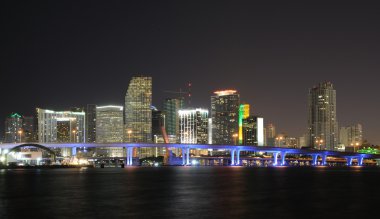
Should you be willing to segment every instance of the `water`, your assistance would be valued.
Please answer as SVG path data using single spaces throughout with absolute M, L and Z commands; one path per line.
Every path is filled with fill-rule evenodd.
M 125 169 L 114 168 L 91 169 L 0 170 L 0 218 L 133 218 L 284 218 L 336 218 L 351 217 L 363 218 L 377 214 L 380 194 L 379 185 L 380 168 L 257 168 L 235 167 L 168 167 L 154 168 L 133 167 Z

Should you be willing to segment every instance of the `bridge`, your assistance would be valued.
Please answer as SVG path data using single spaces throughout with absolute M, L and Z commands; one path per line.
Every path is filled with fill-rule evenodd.
M 176 148 L 182 150 L 182 165 L 190 165 L 190 150 L 203 150 L 207 149 L 222 150 L 230 151 L 230 162 L 232 166 L 241 165 L 240 152 L 259 152 L 268 153 L 273 155 L 273 166 L 282 166 L 286 164 L 286 154 L 303 155 L 311 156 L 312 160 L 312 165 L 317 165 L 319 157 L 321 160 L 321 165 L 326 165 L 327 161 L 327 157 L 346 158 L 347 166 L 351 166 L 355 158 L 358 166 L 364 165 L 363 164 L 364 159 L 380 159 L 380 155 L 376 154 L 369 154 L 320 150 L 289 148 L 278 147 L 260 146 L 236 145 L 225 145 L 203 144 L 176 144 L 154 143 L 109 143 L 105 144 L 97 143 L 21 143 L 15 144 L 0 144 L 0 153 L 3 157 L 19 148 L 26 147 L 35 147 L 43 149 L 53 154 L 55 159 L 55 155 L 52 149 L 59 148 L 72 148 L 72 155 L 76 155 L 77 148 L 126 148 L 125 164 L 128 166 L 133 166 L 133 148 Z

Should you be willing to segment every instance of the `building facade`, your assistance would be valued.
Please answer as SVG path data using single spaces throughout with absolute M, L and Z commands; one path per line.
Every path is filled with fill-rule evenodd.
M 141 77 L 132 77 L 130 82 L 128 88 L 125 98 L 125 140 L 128 142 L 137 142 L 152 143 L 152 111 L 151 107 L 152 103 L 152 78 L 140 76 Z M 140 157 L 147 157 L 154 156 L 154 149 L 150 148 L 139 148 L 136 154 Z
M 96 141 L 96 120 L 97 106 L 94 104 L 88 104 L 86 108 L 86 142 L 89 143 L 95 143 Z
M 113 106 L 100 106 L 96 107 L 96 143 L 119 143 L 123 142 L 124 138 L 124 133 L 123 110 L 123 106 Z M 109 148 L 100 148 L 97 152 L 97 156 L 114 157 L 125 157 L 125 152 L 124 154 L 123 148 L 111 147 Z
M 164 102 L 163 108 L 165 116 L 165 128 L 168 135 L 174 135 L 178 137 L 179 137 L 179 120 L 178 111 L 184 108 L 184 102 L 185 104 L 184 98 L 180 97 L 176 98 L 166 98 Z
M 22 138 L 23 134 L 23 119 L 21 115 L 17 113 L 13 113 L 7 117 L 5 121 L 5 125 L 4 142 L 7 143 L 18 143 L 23 142 L 24 139 Z
M 354 125 L 343 127 L 340 128 L 340 133 L 339 137 L 340 143 L 344 145 L 345 148 L 350 147 L 355 148 L 362 145 L 363 141 L 363 132 L 362 125 L 360 124 L 356 124 Z M 354 149 L 350 150 L 348 151 L 354 151 Z
M 333 86 L 332 82 L 322 82 L 309 90 L 308 101 L 308 113 L 309 143 L 310 147 L 317 149 L 324 150 L 338 150 L 338 126 L 336 110 L 336 91 Z
M 179 128 L 180 126 L 180 143 L 201 144 L 208 144 L 208 110 L 199 108 L 197 109 L 183 109 L 178 111 L 180 123 Z
M 243 120 L 243 140 L 242 144 L 245 145 L 264 146 L 264 120 L 262 117 L 254 116 L 250 116 Z
M 211 107 L 212 129 L 212 144 L 237 144 L 239 128 L 239 115 L 240 99 L 239 95 L 236 90 L 224 90 L 214 92 L 215 95 L 211 97 Z
M 37 140 L 36 125 L 36 121 L 34 116 L 23 116 L 23 137 L 24 137 L 23 141 L 26 142 L 36 142 Z
M 239 134 L 238 136 L 239 140 L 239 144 L 242 144 L 243 142 L 243 120 L 249 117 L 250 115 L 250 105 L 248 104 L 240 104 L 239 109 Z
M 38 139 L 40 143 L 49 143 L 66 142 L 85 143 L 85 112 L 60 111 L 56 111 L 38 108 L 37 107 L 38 131 Z

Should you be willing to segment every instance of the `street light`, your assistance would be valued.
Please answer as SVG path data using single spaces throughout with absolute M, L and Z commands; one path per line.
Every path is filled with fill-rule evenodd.
M 73 135 L 73 140 L 75 144 L 76 142 L 76 130 L 74 130 L 72 131 Z
M 128 135 L 128 141 L 131 142 L 131 138 L 132 130 L 129 130 L 127 131 Z
M 20 144 L 21 142 L 22 132 L 23 134 L 22 130 L 19 130 L 18 133 L 20 135 L 19 140 Z
M 237 145 L 236 140 L 238 136 L 238 134 L 236 133 L 231 136 L 234 138 L 234 145 Z
M 354 148 L 354 152 L 356 152 L 356 148 L 358 145 L 359 147 L 359 143 L 357 142 L 356 141 Z M 355 146 L 356 146 L 356 147 L 355 147 Z
M 321 150 L 321 146 L 323 142 L 323 139 L 319 139 L 321 140 L 316 140 L 316 142 L 319 146 L 319 150 Z
M 281 142 L 283 138 L 281 135 L 280 137 L 276 137 L 276 141 L 278 142 L 278 147 L 281 147 Z

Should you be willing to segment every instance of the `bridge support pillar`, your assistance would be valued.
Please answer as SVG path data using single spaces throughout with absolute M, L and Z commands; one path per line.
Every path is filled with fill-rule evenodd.
M 278 156 L 279 152 L 274 152 L 273 155 L 274 161 L 273 162 L 273 166 L 277 166 L 278 164 Z
M 77 148 L 76 147 L 72 147 L 72 156 L 76 156 Z
M 235 165 L 235 161 L 234 156 L 235 158 L 234 153 L 235 155 L 235 149 L 231 149 L 231 153 L 230 151 L 231 157 L 231 166 Z
M 237 150 L 236 153 L 236 165 L 239 166 L 241 162 L 240 161 L 240 150 Z
M 312 157 L 312 164 L 313 166 L 317 166 L 318 158 L 319 155 L 317 154 L 313 154 L 311 155 Z
M 285 161 L 286 158 L 286 154 L 288 153 L 284 152 L 281 152 L 281 166 L 285 166 L 286 164 L 286 159 Z
M 322 165 L 325 166 L 327 165 L 327 155 L 323 154 L 322 157 Z
M 356 165 L 361 166 L 363 165 L 364 156 L 363 158 L 363 156 L 359 156 L 358 158 L 357 156 L 357 162 L 358 164 Z
M 182 164 L 183 166 L 186 165 L 186 152 L 185 148 L 182 148 Z
M 190 148 L 186 148 L 186 165 L 190 165 Z
M 354 158 L 350 157 L 346 157 L 347 162 L 347 166 L 351 166 L 352 164 L 352 159 Z

